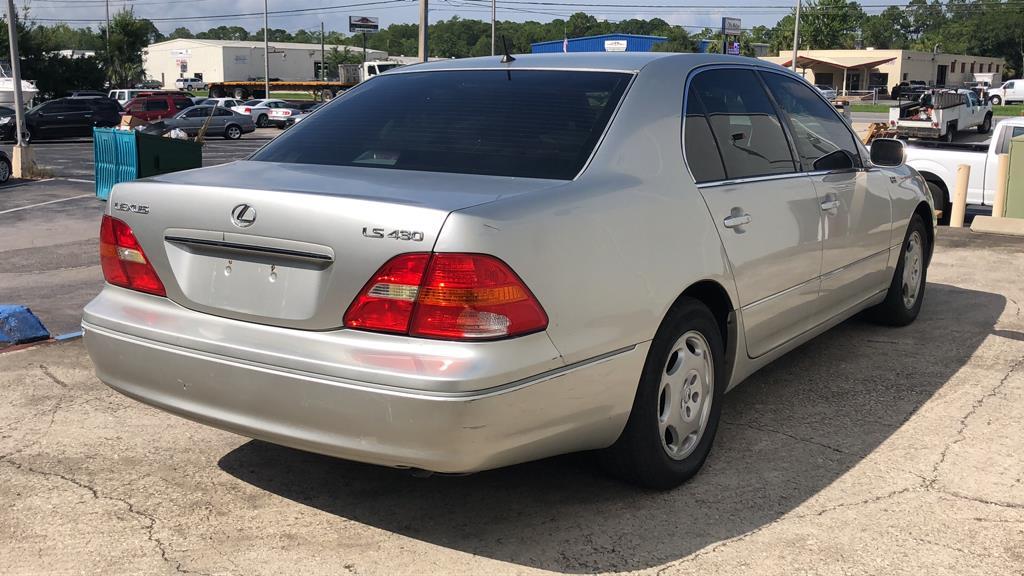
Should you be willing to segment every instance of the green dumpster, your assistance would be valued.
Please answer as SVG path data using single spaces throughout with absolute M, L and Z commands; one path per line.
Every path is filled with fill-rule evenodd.
M 202 145 L 194 142 L 169 138 L 143 133 L 133 130 L 122 130 L 110 128 L 93 128 L 94 142 L 95 190 L 97 198 L 107 200 L 113 186 L 118 183 L 160 174 L 202 167 Z
M 1009 150 L 1010 160 L 1005 207 L 1005 217 L 1024 218 L 1024 135 L 1012 139 Z

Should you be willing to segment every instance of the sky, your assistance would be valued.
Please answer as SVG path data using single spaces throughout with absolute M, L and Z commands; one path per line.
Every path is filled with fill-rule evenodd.
M 602 20 L 617 21 L 626 19 L 659 17 L 673 24 L 688 26 L 695 31 L 705 27 L 719 27 L 723 16 L 740 17 L 744 28 L 760 25 L 772 25 L 795 6 L 795 0 L 593 0 L 589 2 L 568 0 L 497 0 L 497 16 L 499 20 L 535 20 L 543 22 L 567 17 L 574 12 L 585 11 Z M 328 30 L 347 31 L 349 15 L 378 17 L 382 27 L 392 23 L 418 23 L 418 0 L 268 0 L 270 28 L 318 30 L 322 21 Z M 132 7 L 137 16 L 151 19 L 163 33 L 168 33 L 181 25 L 198 32 L 220 25 L 239 25 L 251 31 L 262 27 L 263 0 L 109 0 L 111 14 L 127 6 Z M 104 20 L 107 0 L 16 0 L 16 5 L 28 7 L 31 16 L 42 25 L 64 20 L 75 27 L 98 26 Z M 490 0 L 430 0 L 430 22 L 456 16 L 467 19 L 490 20 Z M 905 4 L 905 0 L 861 0 L 868 13 L 877 13 L 890 4 Z M 310 9 L 299 13 L 277 14 L 273 11 Z M 206 17 L 256 13 L 252 16 Z

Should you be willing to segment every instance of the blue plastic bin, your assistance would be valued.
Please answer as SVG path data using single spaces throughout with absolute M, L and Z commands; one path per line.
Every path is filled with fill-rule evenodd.
M 202 167 L 202 145 L 194 142 L 179 140 L 141 133 L 133 130 L 121 130 L 110 128 L 93 128 L 94 145 L 95 191 L 98 199 L 107 200 L 113 186 L 118 183 L 160 174 Z

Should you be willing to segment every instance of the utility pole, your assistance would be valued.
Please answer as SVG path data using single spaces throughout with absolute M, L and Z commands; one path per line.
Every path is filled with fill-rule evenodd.
M 419 60 L 422 62 L 427 62 L 429 57 L 428 36 L 428 28 L 429 24 L 428 11 L 428 0 L 420 0 L 420 16 L 419 39 Z
M 265 77 L 265 98 L 270 98 L 270 86 L 269 63 L 269 40 L 268 17 L 268 0 L 264 0 L 264 43 Z
M 363 31 L 362 36 L 362 60 L 365 65 L 367 58 L 367 33 Z
M 495 54 L 496 22 L 496 0 L 491 0 L 491 55 L 494 56 Z
M 802 0 L 797 0 L 796 7 L 794 31 L 794 38 L 792 59 L 791 66 L 792 71 L 796 73 L 797 65 L 799 38 L 800 12 Z
M 23 139 L 24 121 L 24 106 L 22 90 L 17 31 L 17 15 L 13 0 L 7 0 L 7 18 L 13 87 L 14 96 L 16 145 L 12 151 L 12 176 L 19 178 L 26 175 L 26 168 L 32 165 L 31 154 Z
M 109 42 L 110 38 L 109 29 L 110 25 L 109 4 L 109 0 L 106 0 L 105 4 L 106 6 L 106 27 L 105 31 L 106 35 L 106 46 L 109 59 Z
M 325 49 L 325 39 L 324 24 L 325 23 L 321 22 L 321 31 L 320 38 L 321 50 L 321 54 L 320 81 L 326 81 L 326 72 Z

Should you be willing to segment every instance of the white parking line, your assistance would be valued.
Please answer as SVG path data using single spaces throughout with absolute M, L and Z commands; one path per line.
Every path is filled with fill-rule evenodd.
M 77 196 L 49 201 L 26 206 L 14 208 L 2 211 L 0 211 L 0 215 L 11 213 L 36 207 L 57 203 L 78 199 L 96 196 L 90 193 L 91 194 L 84 194 Z

